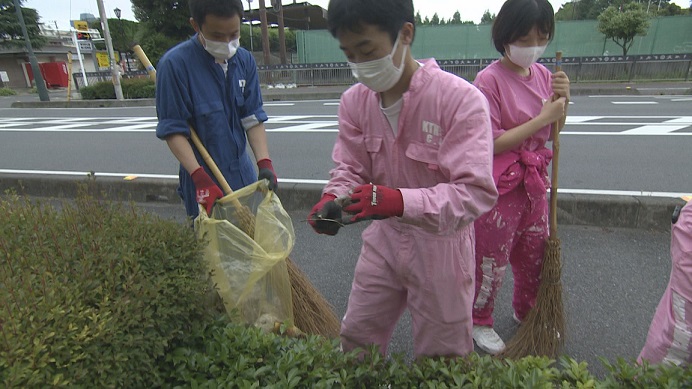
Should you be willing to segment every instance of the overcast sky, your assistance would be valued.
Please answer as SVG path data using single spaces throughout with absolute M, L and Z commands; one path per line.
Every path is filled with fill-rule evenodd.
M 486 9 L 496 14 L 505 0 L 413 0 L 414 6 L 423 18 L 432 17 L 435 12 L 440 18 L 449 19 L 458 10 L 463 21 L 470 20 L 478 23 Z M 81 13 L 90 13 L 99 18 L 97 0 L 25 0 L 23 6 L 37 9 L 42 21 L 51 25 L 57 24 L 61 29 L 68 29 L 70 20 L 79 19 Z M 122 19 L 135 20 L 130 0 L 103 0 L 107 18 L 116 18 L 113 10 L 117 7 L 122 10 Z M 556 11 L 569 0 L 555 0 L 550 1 Z M 327 8 L 329 0 L 313 0 L 309 3 Z M 677 4 L 683 8 L 689 7 L 689 0 L 673 0 L 672 2 Z M 252 8 L 258 8 L 258 0 L 251 0 Z M 283 0 L 283 4 L 291 4 L 294 0 Z M 248 10 L 248 0 L 243 0 L 244 7 Z M 268 7 L 271 1 L 265 0 Z

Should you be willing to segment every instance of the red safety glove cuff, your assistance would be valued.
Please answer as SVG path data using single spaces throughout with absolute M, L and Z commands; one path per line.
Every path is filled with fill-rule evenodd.
M 276 174 L 274 169 L 272 163 L 271 159 L 265 158 L 258 161 L 257 164 L 259 172 L 258 173 L 258 180 L 267 179 L 269 182 L 269 190 L 275 191 L 278 187 L 278 182 Z
M 203 167 L 199 166 L 191 175 L 195 187 L 196 195 L 196 201 L 204 206 L 208 215 L 210 215 L 214 204 L 217 199 L 223 197 L 223 193 L 206 172 Z

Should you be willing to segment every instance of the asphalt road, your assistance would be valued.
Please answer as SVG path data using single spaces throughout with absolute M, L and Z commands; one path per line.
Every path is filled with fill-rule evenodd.
M 692 172 L 689 168 L 689 151 L 692 147 L 692 98 L 685 96 L 575 96 L 570 107 L 568 123 L 561 137 L 560 188 L 566 190 L 668 192 L 689 193 Z M 155 111 L 153 107 L 134 108 L 40 109 L 0 109 L 0 173 L 90 172 L 143 176 L 148 175 L 176 176 L 177 163 L 164 143 L 155 138 Z M 336 136 L 338 100 L 323 101 L 270 102 L 265 105 L 270 118 L 268 124 L 270 150 L 281 181 L 286 183 L 328 180 L 328 170 L 332 167 L 331 150 Z

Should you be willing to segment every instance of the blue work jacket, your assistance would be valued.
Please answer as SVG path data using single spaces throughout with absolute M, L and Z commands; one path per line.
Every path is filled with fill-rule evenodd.
M 190 138 L 189 124 L 193 126 L 209 153 L 232 188 L 236 190 L 257 181 L 257 176 L 252 160 L 247 152 L 247 140 L 246 131 L 267 120 L 262 101 L 256 63 L 251 53 L 241 47 L 228 62 L 227 74 L 201 44 L 195 34 L 191 39 L 174 47 L 161 58 L 157 66 L 156 89 L 156 105 L 158 120 L 156 134 L 161 140 L 172 134 L 181 134 Z M 194 185 L 189 174 L 181 165 L 179 171 L 180 184 L 178 191 L 185 204 L 187 214 L 195 218 L 198 213 Z M 210 176 L 214 177 L 193 145 L 198 162 L 205 168 Z

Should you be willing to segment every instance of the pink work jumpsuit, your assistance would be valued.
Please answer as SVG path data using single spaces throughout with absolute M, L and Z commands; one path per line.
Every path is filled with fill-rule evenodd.
M 379 95 L 358 83 L 343 94 L 339 110 L 339 134 L 333 150 L 334 169 L 330 171 L 331 177 L 323 192 L 341 196 L 359 184 L 371 183 L 401 189 L 404 205 L 403 216 L 372 222 L 362 234 L 363 246 L 356 266 L 347 311 L 342 321 L 341 339 L 344 350 L 376 344 L 384 355 L 396 324 L 406 307 L 410 310 L 413 324 L 414 352 L 416 356 L 465 355 L 473 350 L 472 337 L 471 308 L 473 296 L 474 248 L 473 220 L 493 207 L 497 194 L 492 178 L 492 143 L 487 103 L 482 94 L 465 80 L 441 70 L 432 58 L 414 73 L 408 91 L 404 93 L 397 134 L 392 129 L 381 109 Z
M 493 175 L 499 194 L 498 202 L 493 209 L 475 221 L 476 241 L 476 251 L 475 296 L 473 314 L 474 325 L 493 327 L 493 316 L 494 302 L 503 280 L 507 264 L 511 264 L 514 277 L 513 307 L 517 318 L 522 321 L 535 302 L 538 289 L 545 244 L 548 234 L 548 206 L 546 192 L 550 185 L 547 170 L 553 153 L 544 146 L 550 137 L 551 126 L 547 125 L 535 133 L 521 144 L 513 149 L 494 156 Z M 498 60 L 479 73 L 474 83 L 488 99 L 490 109 L 493 137 L 497 138 L 505 132 L 529 121 L 539 115 L 544 102 L 552 97 L 551 72 L 541 64 L 533 64 L 527 77 L 521 76 L 504 67 Z
M 692 361 L 692 202 L 688 202 L 682 210 L 676 223 L 671 228 L 671 246 L 672 268 L 669 283 L 659 303 L 652 321 L 645 344 L 639 356 L 638 361 L 647 360 L 653 364 L 666 363 L 689 366 Z

